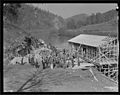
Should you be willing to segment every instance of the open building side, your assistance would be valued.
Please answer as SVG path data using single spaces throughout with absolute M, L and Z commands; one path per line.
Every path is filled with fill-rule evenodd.
M 83 34 L 79 35 L 73 38 L 68 41 L 70 46 L 71 46 L 71 50 L 72 52 L 76 52 L 78 55 L 78 56 L 91 64 L 91 63 L 95 65 L 99 71 L 100 71 L 108 77 L 116 81 L 118 81 L 118 63 L 119 49 L 118 51 L 119 47 L 119 43 L 117 37 L 102 36 L 94 35 L 90 35 Z

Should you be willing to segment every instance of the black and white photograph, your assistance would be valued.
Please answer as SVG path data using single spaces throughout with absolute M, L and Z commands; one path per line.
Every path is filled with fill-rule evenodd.
M 118 92 L 118 70 L 119 50 L 118 27 L 119 18 L 118 11 L 118 3 L 3 3 L 3 92 Z

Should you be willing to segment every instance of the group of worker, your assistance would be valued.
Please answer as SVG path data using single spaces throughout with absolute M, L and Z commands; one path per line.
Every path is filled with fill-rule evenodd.
M 14 57 L 11 61 L 10 63 L 13 64 L 20 64 L 22 65 L 27 64 L 31 64 L 31 65 L 36 67 L 37 68 L 43 68 L 41 69 L 49 68 L 53 69 L 54 68 L 68 68 L 72 67 L 71 68 L 75 66 L 76 65 L 80 65 L 80 61 L 78 56 L 75 55 L 75 53 L 70 53 L 70 51 L 65 49 L 61 50 L 55 49 L 56 50 L 52 49 L 52 50 L 48 48 L 37 48 L 39 49 L 35 49 L 31 54 L 27 54 L 26 56 L 20 57 L 22 56 L 16 57 Z

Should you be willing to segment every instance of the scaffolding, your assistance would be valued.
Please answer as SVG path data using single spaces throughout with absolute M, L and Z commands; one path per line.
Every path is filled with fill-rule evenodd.
M 118 83 L 118 64 L 119 48 L 119 44 L 118 39 L 114 37 L 115 38 L 108 36 L 104 39 L 103 38 L 104 42 L 103 40 L 104 43 L 101 44 L 97 47 L 93 47 L 93 48 L 86 45 L 86 47 L 81 46 L 85 44 L 80 43 L 82 44 L 79 44 L 79 47 L 78 46 L 78 45 L 77 45 L 73 47 L 72 46 L 72 51 L 75 52 L 77 52 L 78 59 L 81 58 L 86 61 L 95 65 L 98 71 L 102 72 L 103 74 L 112 80 Z M 78 48 L 76 48 L 77 46 Z
M 94 60 L 95 61 L 99 63 L 100 64 L 99 71 L 100 71 L 104 74 L 111 79 L 112 79 L 117 82 L 118 82 L 118 59 L 119 53 L 118 49 L 119 47 L 119 43 L 117 39 L 116 38 L 108 37 L 104 40 L 106 40 L 106 43 L 104 43 L 98 47 L 99 51 L 99 57 Z

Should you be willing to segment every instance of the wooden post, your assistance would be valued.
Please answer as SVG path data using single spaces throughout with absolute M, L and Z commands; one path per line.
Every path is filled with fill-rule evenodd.
M 108 77 L 110 77 L 110 67 L 108 63 Z
M 81 49 L 81 55 L 83 58 L 83 46 Z
M 89 56 L 89 46 L 88 49 L 88 58 L 90 61 Z
M 98 48 L 99 57 L 98 61 L 100 64 L 100 45 Z
M 86 46 L 86 59 L 88 59 L 88 48 Z

